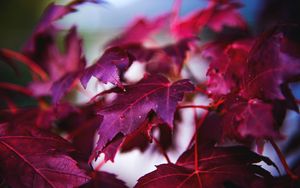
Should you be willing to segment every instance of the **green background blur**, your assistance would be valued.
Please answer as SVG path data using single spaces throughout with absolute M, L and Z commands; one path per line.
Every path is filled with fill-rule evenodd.
M 0 1 L 0 48 L 6 48 L 14 50 L 19 51 L 22 47 L 31 33 L 39 19 L 43 11 L 47 6 L 50 1 L 48 0 L 9 0 L 7 1 Z M 1 82 L 7 82 L 19 84 L 25 86 L 31 78 L 30 73 L 24 65 L 17 63 L 16 65 L 21 75 L 16 75 L 14 71 L 5 63 L 0 60 L 0 78 Z M 14 96 L 16 95 L 13 91 L 11 97 L 16 98 L 16 103 L 22 106 L 25 106 L 34 104 L 33 100 L 26 98 L 23 96 Z
M 0 47 L 3 48 L 3 47 L 18 50 L 20 49 L 33 29 L 44 9 L 50 1 L 48 0 L 10 0 L 8 1 L 0 1 Z

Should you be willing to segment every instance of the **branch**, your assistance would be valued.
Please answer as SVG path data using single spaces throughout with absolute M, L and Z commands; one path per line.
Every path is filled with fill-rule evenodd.
M 294 180 L 299 180 L 300 178 L 300 177 L 294 174 L 290 169 L 286 161 L 285 157 L 277 145 L 274 141 L 273 139 L 268 139 L 270 142 L 272 146 L 276 152 L 286 172 L 289 177 Z
M 153 139 L 156 145 L 160 151 L 164 156 L 168 163 L 172 163 L 171 162 L 166 152 L 162 147 L 159 142 L 154 136 Z

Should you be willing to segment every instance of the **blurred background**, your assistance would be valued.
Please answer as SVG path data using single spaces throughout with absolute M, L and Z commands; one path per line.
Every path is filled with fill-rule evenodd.
M 105 4 L 98 5 L 89 3 L 84 4 L 77 8 L 80 11 L 70 14 L 56 24 L 63 30 L 66 30 L 73 25 L 77 25 L 78 30 L 84 40 L 84 49 L 88 60 L 88 64 L 92 64 L 101 54 L 103 44 L 116 36 L 135 18 L 139 16 L 145 16 L 150 18 L 166 12 L 170 11 L 174 2 L 173 0 L 106 0 Z M 30 35 L 41 15 L 43 11 L 52 0 L 11 0 L 9 1 L 0 1 L 0 48 L 7 48 L 19 51 Z M 270 21 L 288 20 L 289 21 L 299 23 L 299 2 L 294 2 L 290 0 L 284 2 L 279 0 L 246 0 L 242 2 L 246 5 L 240 11 L 245 17 L 254 33 L 263 30 Z M 155 169 L 155 165 L 157 165 L 165 162 L 164 158 L 160 155 L 149 150 L 142 154 L 139 150 L 134 150 L 133 152 L 125 154 L 118 154 L 114 163 L 109 162 L 100 169 L 106 171 L 115 173 L 130 186 L 134 185 L 137 179 L 142 175 Z M 26 85 L 30 78 L 28 72 L 24 71 L 22 79 L 18 79 L 7 65 L 0 63 L 0 80 Z M 175 161 L 180 153 L 185 149 L 188 143 L 185 138 L 192 134 L 192 129 L 187 126 L 180 126 L 180 135 L 176 135 L 178 138 L 178 148 L 170 153 L 171 160 Z M 291 113 L 286 120 L 288 125 L 283 128 L 284 134 L 288 135 L 299 134 L 299 116 L 295 113 Z M 183 0 L 181 11 L 182 16 L 207 5 L 207 0 Z M 278 160 L 271 147 L 267 147 L 266 152 L 273 160 L 278 161 Z M 193 125 L 192 119 L 185 119 L 183 124 L 188 125 Z M 288 162 L 295 163 L 295 154 L 288 158 Z M 64 4 L 69 1 L 64 0 L 57 0 L 56 3 Z M 199 70 L 198 74 L 205 75 L 205 70 Z M 138 71 L 132 71 L 133 77 L 136 73 L 138 78 Z M 203 104 L 208 103 L 208 100 L 198 99 L 203 101 Z M 20 101 L 23 106 L 29 101 Z M 263 17 L 258 23 L 257 19 L 259 16 Z M 183 113 L 192 113 L 187 110 Z M 296 138 L 295 143 L 300 143 Z M 280 145 L 285 146 L 286 142 Z M 300 152 L 296 149 L 294 152 Z M 271 11 L 273 15 L 269 15 Z

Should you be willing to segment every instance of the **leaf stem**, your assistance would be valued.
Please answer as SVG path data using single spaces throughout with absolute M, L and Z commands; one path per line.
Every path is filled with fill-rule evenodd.
M 93 169 L 96 171 L 100 171 L 100 170 L 105 163 L 105 160 L 103 160 Z
M 202 105 L 180 105 L 176 107 L 178 108 L 177 109 L 191 108 L 195 108 L 193 109 L 198 108 L 199 108 L 203 109 L 208 110 L 212 107 L 208 106 Z
M 196 86 L 195 90 L 203 94 L 208 96 L 209 94 L 206 90 L 198 86 Z
M 192 138 L 189 143 L 188 148 L 190 148 L 193 143 L 193 142 L 196 138 L 198 130 L 202 125 L 207 117 L 210 111 L 206 111 L 203 116 L 199 119 L 199 121 L 197 119 L 196 123 L 197 121 L 199 122 L 197 123 L 196 124 L 195 132 Z
M 28 89 L 25 87 L 18 85 L 6 82 L 0 82 L 0 88 L 1 88 L 14 91 L 21 93 L 28 96 L 32 96 L 32 92 Z
M 268 139 L 270 142 L 272 146 L 276 152 L 286 172 L 289 177 L 294 180 L 299 180 L 300 178 L 300 177 L 294 174 L 290 169 L 286 161 L 285 157 L 278 146 L 277 145 L 274 141 L 273 139 Z
M 163 149 L 158 140 L 154 137 L 153 138 L 153 139 L 156 145 L 165 158 L 168 163 L 171 163 L 170 159 L 167 154 L 165 150 Z
M 198 169 L 198 165 L 199 167 L 198 162 L 198 140 L 195 135 L 197 135 L 197 126 L 198 128 L 197 123 L 198 122 L 197 113 L 195 109 L 194 110 L 194 120 L 195 130 L 194 137 L 197 139 L 195 139 L 194 154 L 194 168 L 197 173 Z
M 14 59 L 24 64 L 34 73 L 39 76 L 40 76 L 41 79 L 45 81 L 48 80 L 48 74 L 35 62 L 26 56 L 20 53 L 7 49 L 4 48 L 0 49 L 0 55 L 1 55 L 9 59 Z
M 9 111 L 13 114 L 17 113 L 18 109 L 17 105 L 8 97 L 4 95 L 0 94 L 1 98 L 4 99 L 7 105 Z

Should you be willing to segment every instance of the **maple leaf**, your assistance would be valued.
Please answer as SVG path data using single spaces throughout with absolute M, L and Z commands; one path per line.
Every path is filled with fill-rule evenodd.
M 123 181 L 116 178 L 116 175 L 110 173 L 99 171 L 101 172 L 96 172 L 94 171 L 90 173 L 90 175 L 92 178 L 89 182 L 79 187 L 82 188 L 101 188 L 99 187 L 108 188 L 127 188 L 127 187 Z
M 123 152 L 127 152 L 131 151 L 136 148 L 141 149 L 139 150 L 143 152 L 148 148 L 149 144 L 153 141 L 152 131 L 157 128 L 159 131 L 159 139 L 157 140 L 160 146 L 160 149 L 165 150 L 169 149 L 172 145 L 172 129 L 167 125 L 163 123 L 160 119 L 156 117 L 152 110 L 148 115 L 148 116 L 135 131 L 125 136 L 120 133 L 115 136 L 111 141 L 107 143 L 105 147 L 101 151 L 104 155 L 104 161 L 106 162 L 109 160 L 113 162 L 116 155 L 119 151 Z M 92 158 L 98 153 L 93 153 Z
M 241 4 L 233 2 L 227 1 L 210 1 L 208 7 L 202 10 L 199 10 L 190 14 L 183 19 L 177 18 L 172 24 L 172 31 L 176 37 L 181 38 L 196 36 L 202 29 L 206 26 L 210 28 L 216 32 L 220 32 L 224 26 L 239 28 L 245 30 L 247 27 L 246 23 L 243 18 L 236 10 L 236 9 L 241 7 Z
M 56 75 L 60 78 L 56 80 L 52 73 L 50 71 L 50 75 L 52 79 L 53 77 L 55 82 L 54 82 L 51 87 L 52 97 L 52 101 L 55 103 L 59 101 L 72 86 L 80 75 L 86 64 L 86 62 L 85 58 L 83 54 L 82 46 L 82 42 L 81 38 L 77 35 L 76 27 L 72 27 L 65 39 L 65 50 L 66 48 L 65 54 L 61 55 L 62 59 L 61 64 L 56 65 L 60 69 L 59 71 L 55 68 L 48 67 L 51 69 L 49 70 L 54 68 L 53 72 L 57 73 L 61 72 L 61 75 Z
M 154 139 L 152 133 L 154 129 L 158 129 L 159 133 L 159 137 L 157 141 L 159 145 L 160 153 L 162 149 L 165 151 L 171 147 L 173 143 L 172 130 L 167 124 L 163 123 L 160 119 L 156 117 L 152 110 L 148 115 L 148 116 L 135 131 L 125 136 L 120 133 L 118 134 L 109 142 L 106 145 L 101 151 L 104 155 L 104 162 L 107 162 L 109 160 L 113 162 L 117 152 L 127 152 L 131 151 L 136 148 L 143 152 L 147 149 Z M 95 158 L 98 154 L 94 152 L 91 158 Z
M 203 122 L 203 124 L 198 128 L 197 133 L 197 139 L 198 145 L 200 145 L 204 147 L 211 147 L 213 146 L 221 140 L 222 132 L 222 120 L 221 116 L 217 113 L 212 111 L 208 114 Z
M 115 157 L 116 155 L 119 151 L 122 146 L 123 143 L 125 138 L 124 137 L 123 135 L 119 133 L 109 142 L 106 145 L 102 150 L 101 153 L 105 154 L 104 155 L 104 162 L 107 162 L 109 160 L 113 162 L 114 162 Z M 90 160 L 96 157 L 97 157 L 98 154 L 94 152 L 90 157 Z
M 127 136 L 123 143 L 122 144 L 121 152 L 127 152 L 131 151 L 136 148 L 143 152 L 149 147 L 150 142 L 152 142 L 153 136 L 153 135 L 148 132 L 148 133 L 141 134 L 140 130 L 135 132 L 135 134 Z M 173 137 L 172 130 L 169 126 L 164 124 L 160 124 L 160 125 L 155 126 L 151 132 L 158 130 L 159 132 L 158 143 L 161 149 L 165 151 L 171 148 L 173 144 Z
M 299 81 L 300 73 L 300 59 L 297 54 L 293 53 L 294 49 L 288 47 L 291 43 L 288 38 L 284 34 L 273 29 L 273 30 L 263 34 L 262 36 L 258 38 L 251 51 L 248 60 L 247 71 L 243 79 L 243 85 L 241 91 L 241 95 L 247 98 L 258 98 L 266 100 L 291 100 L 295 102 L 293 99 L 287 99 L 282 88 L 283 85 L 295 81 Z
M 40 96 L 51 95 L 51 87 L 54 82 L 59 81 L 59 83 L 55 83 L 56 90 L 52 91 L 54 96 L 53 101 L 56 103 L 66 92 L 71 87 L 75 80 L 79 75 L 79 71 L 85 67 L 85 59 L 82 52 L 82 42 L 77 33 L 75 25 L 71 28 L 65 39 L 65 53 L 61 54 L 56 44 L 55 39 L 58 33 L 58 29 L 54 26 L 54 22 L 60 19 L 70 13 L 76 11 L 73 7 L 73 5 L 77 5 L 86 1 L 74 2 L 65 6 L 61 5 L 57 5 L 53 3 L 48 6 L 44 12 L 32 35 L 29 38 L 23 49 L 23 54 L 27 57 L 21 59 L 32 64 L 37 64 L 44 69 L 49 76 L 49 78 L 41 81 L 37 80 L 31 82 L 29 86 L 35 96 Z M 36 70 L 36 66 L 29 66 L 32 67 Z M 25 59 L 29 57 L 29 61 Z
M 246 71 L 246 61 L 253 43 L 251 39 L 245 39 L 243 40 L 238 40 L 231 42 L 227 43 L 221 42 L 213 42 L 205 45 L 201 52 L 202 56 L 210 61 L 209 70 L 208 68 L 207 75 L 208 76 L 207 87 L 208 93 L 213 97 L 217 97 L 228 94 L 236 90 L 240 87 L 242 78 L 243 78 Z
M 150 73 L 163 73 L 169 75 L 179 75 L 184 63 L 187 59 L 188 53 L 191 49 L 190 48 L 191 43 L 196 39 L 189 38 L 188 39 L 184 39 L 177 42 L 173 44 L 166 45 L 161 47 L 145 47 L 141 44 L 130 44 L 122 46 L 122 48 L 126 49 L 129 53 L 133 55 L 138 62 L 146 63 L 146 71 Z
M 84 88 L 88 87 L 87 86 L 88 81 L 90 80 L 92 76 L 94 76 L 100 81 L 107 83 L 109 82 L 122 88 L 122 84 L 120 80 L 120 74 L 125 72 L 130 65 L 131 65 L 133 61 L 133 57 L 125 50 L 121 48 L 117 47 L 113 47 L 108 49 L 104 52 L 104 53 L 95 64 L 85 69 L 82 76 L 81 77 L 81 82 Z
M 67 35 L 65 39 L 65 51 L 62 55 L 59 50 L 54 40 L 53 39 L 44 44 L 42 51 L 36 51 L 34 55 L 34 59 L 38 59 L 41 64 L 49 75 L 49 80 L 43 81 L 35 81 L 31 82 L 29 86 L 33 92 L 36 96 L 53 95 L 53 100 L 55 103 L 59 101 L 62 96 L 67 92 L 75 81 L 80 75 L 85 66 L 86 62 L 83 54 L 82 47 L 82 42 L 81 38 L 77 35 L 76 27 L 72 27 Z
M 132 134 L 127 135 L 122 144 L 121 148 L 121 152 L 126 152 L 130 151 L 135 148 L 135 147 L 139 149 L 143 152 L 146 150 L 149 144 L 152 140 L 151 132 L 151 130 L 155 125 L 154 120 L 155 122 L 157 118 L 151 118 L 153 117 L 152 114 L 154 114 L 150 112 L 147 118 L 141 124 L 138 129 L 137 129 L 131 133 Z
M 58 30 L 54 25 L 54 22 L 73 12 L 77 10 L 73 7 L 83 3 L 88 2 L 98 3 L 102 3 L 102 1 L 100 0 L 75 0 L 66 5 L 59 5 L 52 3 L 48 5 L 35 28 L 32 34 L 29 38 L 23 48 L 23 52 L 27 55 L 31 57 L 38 51 L 41 43 L 46 41 L 52 38 L 57 34 Z
M 166 13 L 168 14 L 164 14 L 157 17 L 152 20 L 148 20 L 147 18 L 142 17 L 137 19 L 127 27 L 123 33 L 118 37 L 109 42 L 104 46 L 109 47 L 116 46 L 120 46 L 133 43 L 142 43 L 145 39 L 155 32 L 163 27 L 170 18 L 172 14 Z
M 228 137 L 239 139 L 243 140 L 249 138 L 263 139 L 268 138 L 280 138 L 281 136 L 278 130 L 281 124 L 279 124 L 275 117 L 274 112 L 275 107 L 271 104 L 265 103 L 258 99 L 253 99 L 247 100 L 237 96 L 228 96 L 224 103 L 223 113 L 222 111 L 223 118 L 222 122 L 223 126 L 223 136 Z M 275 116 L 280 116 L 279 112 Z
M 72 85 L 76 83 L 76 79 L 79 77 L 80 73 L 78 72 L 74 72 L 72 73 L 68 73 L 63 76 L 63 77 L 56 81 L 52 84 L 50 89 L 52 93 L 52 101 L 55 103 L 57 103 L 66 93 L 72 86 Z M 35 86 L 31 85 L 32 86 L 31 88 Z M 35 87 L 37 87 L 36 85 Z M 43 87 L 43 84 L 42 85 Z
M 72 8 L 67 6 L 60 5 L 57 5 L 53 3 L 52 3 L 48 5 L 48 6 L 44 11 L 43 15 L 42 15 L 40 20 L 34 30 L 32 35 L 30 36 L 23 49 L 24 53 L 30 56 L 33 54 L 37 51 L 39 47 L 37 44 L 38 41 L 42 41 L 51 38 L 56 34 L 57 30 L 53 25 L 53 22 L 58 20 L 70 13 L 76 11 Z
M 136 188 L 143 187 L 156 187 L 163 186 L 167 188 L 176 187 L 188 188 L 193 187 L 212 187 L 216 188 L 237 187 L 250 188 L 258 186 L 259 187 L 266 187 L 268 184 L 268 180 L 273 179 L 270 173 L 262 168 L 253 163 L 264 162 L 270 165 L 275 165 L 267 158 L 251 152 L 248 148 L 236 146 L 237 147 L 215 147 L 199 151 L 197 160 L 199 165 L 196 170 L 194 166 L 195 161 L 194 148 L 190 149 L 181 155 L 176 164 L 164 164 L 157 166 L 156 170 L 140 178 L 135 186 Z
M 213 14 L 210 18 L 208 24 L 207 22 L 207 26 L 216 32 L 220 32 L 223 28 L 225 26 L 234 28 L 238 28 L 243 30 L 247 30 L 247 25 L 245 20 L 237 10 L 237 9 L 242 7 L 242 4 L 234 2 L 228 2 L 223 4 L 216 7 Z
M 73 150 L 69 143 L 60 137 L 36 128 L 32 125 L 28 125 L 4 123 L 0 125 L 0 147 L 1 153 L 0 157 L 1 161 L 1 175 L 10 186 L 15 187 L 75 187 L 87 182 L 90 178 L 86 175 L 84 171 L 78 168 L 77 162 L 67 155 Z
M 158 75 L 150 75 L 145 77 L 139 82 L 133 85 L 124 86 L 125 91 L 120 91 L 116 93 L 117 95 L 115 99 L 109 104 L 98 110 L 98 114 L 104 117 L 98 132 L 100 136 L 95 151 L 101 151 L 108 141 L 112 140 L 113 137 L 119 133 L 126 135 L 131 133 L 138 128 L 148 115 L 148 113 L 152 110 L 165 122 L 171 126 L 172 126 L 177 103 L 178 101 L 182 100 L 184 92 L 188 92 L 194 89 L 193 85 L 187 80 L 180 80 L 174 83 L 170 83 L 165 77 Z
M 152 144 L 153 138 L 153 132 L 157 130 L 159 133 L 157 140 L 160 147 L 160 149 L 165 150 L 169 149 L 172 146 L 173 142 L 172 131 L 171 127 L 166 124 L 160 119 L 156 116 L 154 112 L 152 112 L 154 111 L 150 112 L 146 120 L 141 124 L 139 128 L 132 133 L 128 135 L 127 135 L 122 144 L 121 148 L 121 152 L 127 152 L 133 150 L 134 148 L 138 148 L 141 152 L 144 152 L 148 147 L 151 142 Z
M 32 125 L 45 130 L 49 130 L 54 127 L 53 126 L 56 120 L 67 117 L 67 116 L 75 110 L 74 107 L 67 103 L 61 103 L 54 106 L 51 106 L 43 108 L 36 107 L 24 108 L 18 109 L 16 113 L 6 112 L 8 111 L 1 112 L 1 118 L 2 123 L 9 122 L 15 124 L 21 124 Z
M 71 141 L 74 148 L 79 152 L 75 153 L 79 155 L 75 156 L 82 162 L 86 163 L 88 160 L 92 152 L 94 147 L 95 137 L 96 132 L 102 120 L 101 116 L 96 115 L 95 109 L 100 105 L 102 105 L 98 102 L 87 105 L 80 106 L 66 116 L 58 120 L 57 125 L 59 131 L 63 131 L 68 133 L 67 139 Z

